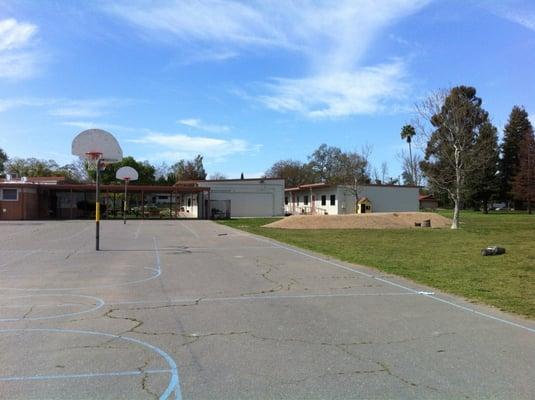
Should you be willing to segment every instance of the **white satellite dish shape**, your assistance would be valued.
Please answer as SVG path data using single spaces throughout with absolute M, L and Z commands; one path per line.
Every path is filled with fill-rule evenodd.
M 72 143 L 72 154 L 87 159 L 93 158 L 94 160 L 96 154 L 100 154 L 99 159 L 104 162 L 111 163 L 116 162 L 121 160 L 123 156 L 122 150 L 118 142 L 113 135 L 106 131 L 99 129 L 88 129 L 78 134 L 74 139 Z
M 138 179 L 138 173 L 134 168 L 127 166 L 122 166 L 124 167 L 119 168 L 116 173 L 116 178 L 121 180 L 128 181 L 134 181 Z

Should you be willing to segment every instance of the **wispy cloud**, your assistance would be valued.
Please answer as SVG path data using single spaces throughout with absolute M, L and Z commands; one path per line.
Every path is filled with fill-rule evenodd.
M 226 125 L 222 125 L 210 124 L 205 123 L 200 119 L 191 118 L 189 119 L 182 119 L 178 121 L 178 123 L 192 128 L 208 132 L 215 133 L 221 133 L 230 131 L 230 127 Z
M 32 24 L 18 21 L 14 19 L 4 19 L 0 21 L 0 78 L 4 78 L 17 80 L 31 77 L 37 72 L 37 68 L 40 58 L 40 54 L 35 48 L 35 37 L 38 30 L 37 26 Z
M 282 50 L 294 53 L 304 59 L 302 76 L 292 78 L 276 76 L 265 84 L 255 86 L 264 92 L 251 96 L 266 106 L 277 111 L 296 112 L 310 118 L 324 118 L 376 112 L 380 110 L 401 108 L 397 102 L 403 89 L 410 89 L 410 83 L 407 79 L 407 66 L 400 61 L 368 65 L 361 62 L 373 41 L 389 26 L 402 18 L 418 11 L 432 0 L 342 0 L 337 2 L 319 1 L 274 2 L 270 1 L 241 2 L 226 0 L 199 0 L 195 1 L 170 1 L 163 4 L 121 2 L 107 7 L 108 11 L 138 28 L 146 35 L 163 40 L 170 39 L 193 42 L 214 50 L 220 48 L 233 56 L 249 49 L 265 51 Z
M 484 2 L 483 6 L 499 17 L 503 18 L 520 25 L 528 29 L 535 31 L 535 7 L 525 4 L 517 2 L 512 4 L 507 2 Z
M 146 129 L 135 128 L 122 125 L 104 122 L 90 121 L 65 121 L 60 123 L 61 125 L 70 126 L 78 128 L 82 130 L 97 128 L 104 129 L 112 131 L 129 132 L 146 132 Z
M 285 41 L 284 34 L 273 27 L 259 8 L 234 1 L 218 0 L 202 0 L 200 1 L 172 1 L 156 3 L 149 2 L 135 3 L 128 1 L 121 1 L 105 5 L 105 10 L 143 29 L 145 33 L 162 40 L 178 38 L 182 40 L 189 40 L 193 39 L 208 42 L 265 45 L 279 45 Z
M 408 88 L 404 62 L 396 61 L 392 63 L 362 68 L 349 72 L 335 73 L 300 79 L 277 79 L 269 88 L 273 94 L 261 96 L 260 100 L 268 107 L 275 110 L 284 112 L 289 111 L 296 112 L 313 119 L 339 117 L 356 114 L 370 114 L 380 112 L 388 112 L 396 109 L 398 103 L 404 99 Z
M 33 107 L 44 108 L 49 115 L 65 118 L 94 118 L 109 114 L 115 110 L 133 103 L 136 100 L 130 99 L 108 98 L 84 99 L 41 98 L 23 97 L 25 98 L 0 98 L 0 112 L 4 112 L 14 108 L 25 107 Z
M 86 99 L 62 101 L 55 107 L 50 110 L 50 114 L 54 116 L 73 118 L 90 118 L 99 117 L 108 114 L 118 108 L 132 103 L 132 100 L 128 99 L 106 98 L 99 99 Z
M 258 150 L 259 146 L 250 144 L 246 141 L 241 139 L 225 139 L 205 137 L 193 136 L 182 134 L 167 134 L 155 132 L 151 132 L 140 139 L 130 139 L 128 142 L 140 144 L 147 146 L 153 145 L 159 147 L 157 158 L 165 160 L 173 160 L 193 158 L 198 154 L 202 154 L 206 159 L 214 161 L 220 161 L 232 155 Z

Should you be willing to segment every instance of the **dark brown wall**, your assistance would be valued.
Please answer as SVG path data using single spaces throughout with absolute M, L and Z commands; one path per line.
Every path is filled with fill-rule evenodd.
M 20 188 L 17 201 L 12 201 L 0 200 L 0 220 L 18 220 L 23 219 L 23 211 L 22 206 Z M 13 187 L 8 187 L 11 188 Z

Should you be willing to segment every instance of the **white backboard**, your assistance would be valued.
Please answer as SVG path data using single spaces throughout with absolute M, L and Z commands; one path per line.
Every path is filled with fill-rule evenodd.
M 116 173 L 116 178 L 122 180 L 134 181 L 138 179 L 138 172 L 133 168 L 128 166 L 124 166 L 120 168 L 119 168 Z
M 84 158 L 88 158 L 88 153 L 102 153 L 100 160 L 110 163 L 120 161 L 123 155 L 121 147 L 113 135 L 106 131 L 99 129 L 89 129 L 78 134 L 74 139 L 72 143 L 72 154 Z

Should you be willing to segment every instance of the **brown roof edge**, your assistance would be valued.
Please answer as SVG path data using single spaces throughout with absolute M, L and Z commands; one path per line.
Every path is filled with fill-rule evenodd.
M 1 187 L 33 188 L 55 190 L 66 190 L 87 191 L 91 191 L 95 190 L 95 184 L 71 184 L 67 183 L 63 184 L 49 184 L 27 183 L 4 183 L 0 182 Z M 203 192 L 210 192 L 210 188 L 206 187 L 179 186 L 157 185 L 129 185 L 128 190 L 131 192 L 138 192 L 142 191 L 151 192 L 188 192 L 192 193 Z M 102 184 L 99 189 L 106 191 L 123 192 L 124 190 L 124 185 L 110 185 Z
M 234 179 L 219 179 L 221 180 L 215 179 L 200 180 L 180 181 L 176 182 L 179 183 L 183 185 L 186 184 L 193 184 L 201 182 L 229 182 L 250 181 L 263 181 L 284 180 L 284 178 L 245 178 L 243 179 L 238 178 Z
M 286 188 L 285 191 L 295 191 L 308 189 L 319 188 L 326 188 L 340 186 L 349 186 L 347 185 L 338 184 L 318 183 L 314 183 L 312 184 L 304 184 L 297 187 L 290 188 Z M 409 185 L 405 185 L 383 184 L 361 184 L 360 187 L 385 187 L 408 188 L 423 188 L 423 186 Z

